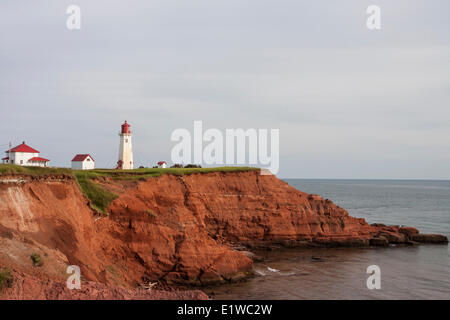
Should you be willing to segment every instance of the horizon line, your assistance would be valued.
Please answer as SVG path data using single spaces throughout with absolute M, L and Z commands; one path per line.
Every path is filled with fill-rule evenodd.
M 295 177 L 297 178 L 285 177 L 277 177 L 280 179 L 286 179 L 307 180 L 369 180 L 390 181 L 400 181 L 398 180 L 405 181 L 450 181 L 450 178 L 301 178 Z

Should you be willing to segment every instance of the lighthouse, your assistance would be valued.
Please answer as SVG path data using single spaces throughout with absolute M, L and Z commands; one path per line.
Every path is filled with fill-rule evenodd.
M 130 130 L 130 126 L 126 121 L 121 127 L 121 132 L 119 133 L 120 139 L 119 155 L 119 159 L 117 163 L 117 169 L 133 169 L 134 167 L 132 148 L 132 135 Z

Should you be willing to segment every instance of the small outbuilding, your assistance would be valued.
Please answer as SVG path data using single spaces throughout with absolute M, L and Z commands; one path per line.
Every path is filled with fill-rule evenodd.
M 160 161 L 157 163 L 159 168 L 167 168 L 167 163 L 164 161 Z
M 73 170 L 88 170 L 95 169 L 95 161 L 90 154 L 77 154 L 72 160 L 72 166 L 71 166 Z

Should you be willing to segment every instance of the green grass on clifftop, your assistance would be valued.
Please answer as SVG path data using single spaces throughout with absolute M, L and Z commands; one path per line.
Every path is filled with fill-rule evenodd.
M 148 168 L 129 170 L 103 169 L 85 170 L 87 171 L 76 170 L 74 171 L 69 168 L 64 168 L 46 167 L 48 168 L 22 166 L 6 164 L 0 164 L 0 175 L 17 174 L 36 176 L 45 176 L 62 174 L 70 176 L 79 176 L 91 178 L 95 178 L 108 176 L 113 178 L 124 179 L 138 179 L 144 177 L 157 177 L 163 174 L 171 174 L 181 176 L 186 174 L 201 173 L 224 172 L 241 172 L 246 171 L 259 170 L 259 168 L 249 167 L 224 167 L 202 168 Z M 80 176 L 76 174 L 80 172 Z
M 170 174 L 174 175 L 181 176 L 189 174 L 202 173 L 225 172 L 241 172 L 246 171 L 259 170 L 259 168 L 245 167 L 216 167 L 212 168 L 148 168 L 129 170 L 96 169 L 87 171 L 83 171 L 83 173 L 87 173 L 91 178 L 103 177 L 107 176 L 114 179 L 123 180 L 132 180 L 145 178 L 158 177 L 164 174 Z
M 9 164 L 0 164 L 0 175 L 19 174 L 35 176 L 39 176 L 58 175 L 63 174 L 67 175 L 72 176 L 72 170 L 69 168 L 53 168 L 33 167 L 21 166 Z

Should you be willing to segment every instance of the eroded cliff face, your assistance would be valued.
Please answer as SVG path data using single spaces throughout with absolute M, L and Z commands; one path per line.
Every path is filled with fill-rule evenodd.
M 44 257 L 49 256 L 51 270 L 46 270 L 53 275 L 61 275 L 63 266 L 68 263 L 82 266 L 85 277 L 99 282 L 105 278 L 101 276 L 103 270 L 102 263 L 104 257 L 98 249 L 96 238 L 98 234 L 95 227 L 95 219 L 86 199 L 82 194 L 75 180 L 66 176 L 54 176 L 43 179 L 28 177 L 12 177 L 0 177 L 0 236 L 1 253 L 0 258 L 11 259 L 18 264 L 26 266 L 31 261 L 28 254 L 32 251 Z M 27 259 L 15 259 L 24 252 L 28 255 Z M 20 245 L 26 246 L 29 250 L 21 250 Z
M 109 207 L 109 216 L 101 217 L 94 215 L 75 180 L 66 176 L 35 179 L 28 177 L 0 177 L 0 264 L 12 266 L 21 270 L 33 270 L 29 255 L 37 250 L 45 262 L 40 271 L 56 281 L 62 281 L 66 278 L 65 267 L 71 264 L 80 265 L 85 280 L 135 287 L 140 284 L 158 281 L 166 283 L 203 284 L 237 279 L 252 273 L 252 260 L 242 251 L 237 251 L 236 247 L 307 246 L 329 245 L 351 246 L 386 245 L 390 243 L 405 243 L 430 241 L 445 242 L 445 237 L 420 235 L 416 229 L 378 225 L 370 226 L 364 220 L 349 216 L 347 211 L 318 196 L 300 192 L 274 176 L 262 176 L 257 171 L 191 174 L 182 176 L 166 175 L 141 181 L 116 181 L 105 179 L 96 182 L 120 195 Z
M 351 245 L 361 245 L 368 244 L 371 228 L 364 220 L 350 217 L 345 210 L 337 207 L 331 202 L 296 190 L 274 176 L 262 176 L 255 172 L 250 171 L 241 173 L 216 173 L 179 176 L 167 175 L 125 187 L 119 198 L 110 205 L 110 219 L 100 221 L 101 229 L 106 230 L 110 236 L 104 246 L 109 256 L 115 256 L 118 261 L 139 260 L 141 265 L 139 272 L 146 272 L 146 276 L 153 280 L 157 277 L 172 281 L 203 283 L 235 278 L 251 271 L 251 260 L 242 253 L 232 249 L 229 244 L 253 246 L 269 246 L 279 243 L 291 246 L 296 245 L 310 245 L 316 243 Z M 120 243 L 129 243 L 126 247 L 117 250 Z M 110 245 L 113 238 L 114 246 Z M 111 185 L 109 181 L 105 185 Z

